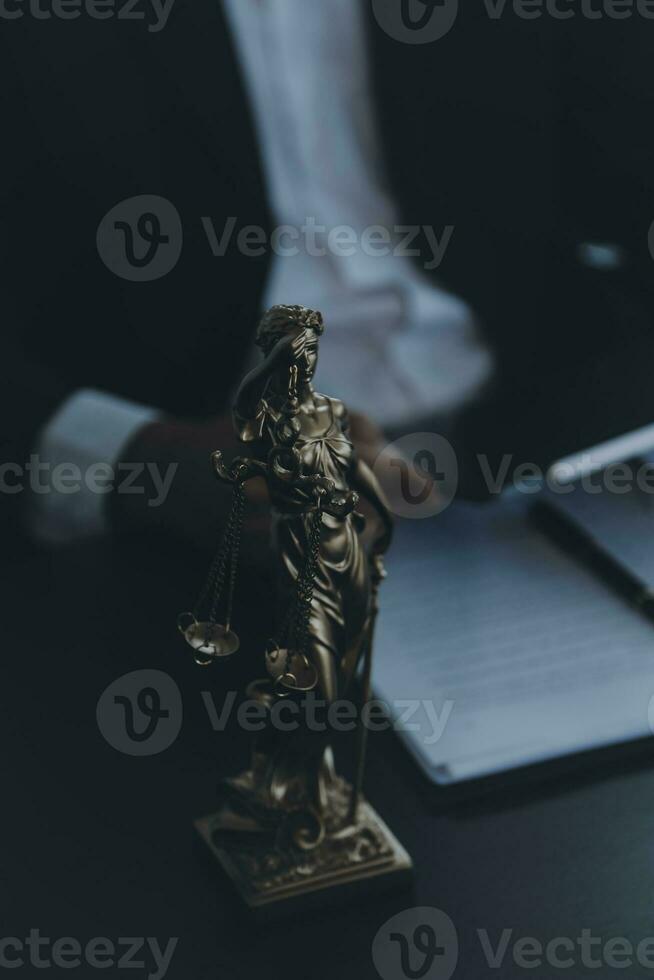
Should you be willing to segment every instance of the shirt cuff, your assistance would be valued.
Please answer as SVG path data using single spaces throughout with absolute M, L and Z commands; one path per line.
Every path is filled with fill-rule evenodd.
M 36 539 L 48 544 L 64 544 L 78 539 L 103 535 L 108 529 L 106 495 L 111 492 L 115 471 L 114 467 L 123 449 L 137 430 L 161 417 L 156 410 L 92 389 L 78 391 L 68 398 L 40 433 L 35 453 L 39 480 L 33 480 L 29 514 L 29 528 Z

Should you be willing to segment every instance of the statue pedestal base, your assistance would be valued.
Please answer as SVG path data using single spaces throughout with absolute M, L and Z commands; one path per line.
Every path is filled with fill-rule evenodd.
M 231 841 L 218 827 L 220 814 L 209 816 L 195 821 L 196 828 L 223 870 L 250 909 L 266 915 L 290 912 L 358 899 L 362 894 L 373 895 L 389 888 L 405 887 L 412 882 L 412 863 L 409 855 L 370 805 L 364 799 L 359 807 L 357 824 L 346 832 L 328 834 L 320 845 L 313 850 L 301 852 L 294 848 L 282 849 L 273 845 L 270 840 L 241 842 Z

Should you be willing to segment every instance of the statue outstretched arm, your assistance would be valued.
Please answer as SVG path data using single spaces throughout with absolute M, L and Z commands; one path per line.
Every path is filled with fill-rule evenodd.
M 243 484 L 254 478 L 260 477 L 266 480 L 268 475 L 268 467 L 263 461 L 246 457 L 236 457 L 228 465 L 221 450 L 217 450 L 211 454 L 211 460 L 214 471 L 220 481 L 230 484 Z

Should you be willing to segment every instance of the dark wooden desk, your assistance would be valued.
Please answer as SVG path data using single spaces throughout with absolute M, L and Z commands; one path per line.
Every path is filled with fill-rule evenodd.
M 207 688 L 219 696 L 241 684 L 265 626 L 268 582 L 259 580 L 259 612 L 242 623 L 245 655 L 237 662 L 204 672 L 193 665 L 173 625 L 200 578 L 202 566 L 168 555 L 96 544 L 54 556 L 34 555 L 3 563 L 3 682 L 0 686 L 0 735 L 2 747 L 2 936 L 25 937 L 33 927 L 49 938 L 73 936 L 83 943 L 96 936 L 180 938 L 167 976 L 175 980 L 316 980 L 339 977 L 366 980 L 377 977 L 370 948 L 379 927 L 394 913 L 413 906 L 435 906 L 449 913 L 458 931 L 461 953 L 455 978 L 586 976 L 613 976 L 614 969 L 530 970 L 516 967 L 509 953 L 501 970 L 489 970 L 476 931 L 485 928 L 496 946 L 504 929 L 545 942 L 560 935 L 575 940 L 585 928 L 604 940 L 623 935 L 635 944 L 654 933 L 652 880 L 654 876 L 652 752 L 648 743 L 545 767 L 449 792 L 427 786 L 392 734 L 371 737 L 367 795 L 413 855 L 416 867 L 415 890 L 302 920 L 254 928 L 195 841 L 190 819 L 211 811 L 216 777 L 245 761 L 248 741 L 233 723 L 222 734 L 213 732 L 200 693 Z M 105 686 L 124 673 L 140 668 L 158 668 L 170 674 L 183 692 L 184 722 L 179 737 L 167 751 L 144 759 L 122 755 L 105 742 L 96 724 L 96 704 Z M 81 968 L 70 976 L 146 976 L 147 971 Z M 654 976 L 654 971 L 635 966 L 621 972 L 629 977 Z M 33 976 L 28 965 L 16 976 Z

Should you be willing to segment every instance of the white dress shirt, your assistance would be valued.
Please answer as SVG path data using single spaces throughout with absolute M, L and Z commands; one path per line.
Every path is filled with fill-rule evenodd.
M 376 225 L 390 231 L 403 223 L 387 190 L 376 126 L 366 45 L 363 3 L 352 0 L 224 0 L 244 68 L 254 114 L 276 223 L 300 229 L 308 220 L 329 230 L 347 225 L 361 241 L 364 230 Z M 275 256 L 265 303 L 299 303 L 322 311 L 327 325 L 321 346 L 316 386 L 343 399 L 350 408 L 366 411 L 381 425 L 411 425 L 411 421 L 454 406 L 470 396 L 490 370 L 489 354 L 479 341 L 469 308 L 460 300 L 433 286 L 408 257 L 371 255 L 360 247 L 353 255 L 308 255 L 303 249 L 295 256 Z
M 242 66 L 254 114 L 271 205 L 276 223 L 298 230 L 309 224 L 326 229 L 316 237 L 323 254 L 309 254 L 299 240 L 294 255 L 274 254 L 265 303 L 297 303 L 321 310 L 326 320 L 316 386 L 344 400 L 349 408 L 368 412 L 379 424 L 410 427 L 412 421 L 453 407 L 470 397 L 489 373 L 491 362 L 465 303 L 434 286 L 411 260 L 391 252 L 361 246 L 366 230 L 376 225 L 391 232 L 403 223 L 385 183 L 370 87 L 362 4 L 351 0 L 223 0 Z M 37 449 L 49 459 L 77 460 L 75 447 L 81 439 L 85 457 L 111 461 L 137 428 L 154 415 L 146 407 L 126 405 L 108 396 L 73 396 L 46 428 Z M 80 503 L 79 495 L 52 502 L 52 495 L 38 499 L 40 534 L 60 538 L 100 531 L 104 504 L 102 496 Z M 357 244 L 346 249 L 327 248 L 328 235 L 343 225 Z M 95 421 L 96 438 L 89 438 L 89 413 Z

